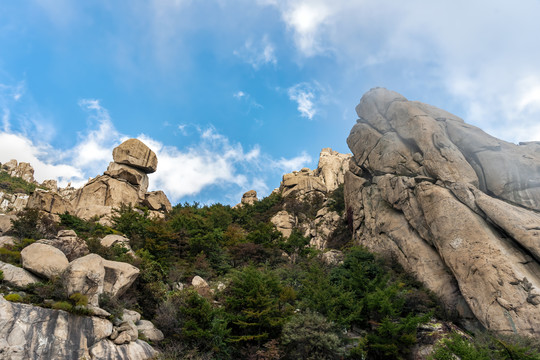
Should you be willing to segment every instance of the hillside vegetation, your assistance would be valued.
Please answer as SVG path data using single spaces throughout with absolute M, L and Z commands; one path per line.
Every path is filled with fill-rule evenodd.
M 79 236 L 85 239 L 91 251 L 111 260 L 128 262 L 140 268 L 141 274 L 129 291 L 120 298 L 101 298 L 102 307 L 113 314 L 120 314 L 122 308 L 134 309 L 155 323 L 165 334 L 165 340 L 158 345 L 164 359 L 405 359 L 417 341 L 417 327 L 434 317 L 445 319 L 452 314 L 444 314 L 434 297 L 400 269 L 394 261 L 386 261 L 350 242 L 339 245 L 345 256 L 343 262 L 331 265 L 321 260 L 321 253 L 307 246 L 309 240 L 296 231 L 287 239 L 268 220 L 288 202 L 307 212 L 316 212 L 321 202 L 307 200 L 300 205 L 297 200 L 273 194 L 254 204 L 236 208 L 220 205 L 179 204 L 163 219 L 151 219 L 144 208 L 123 207 L 115 212 L 111 228 L 64 213 L 59 225 L 33 210 L 25 210 L 14 224 L 12 232 L 24 241 L 19 245 L 3 252 L 0 260 L 17 264 L 19 260 L 18 253 L 23 247 L 61 227 L 75 230 Z M 538 359 L 537 353 L 524 345 L 507 345 L 490 337 L 475 345 L 457 335 L 439 344 L 435 359 L 450 359 L 455 353 L 463 358 Z M 57 283 L 51 282 L 27 290 L 28 296 L 11 300 L 41 304 L 47 298 L 55 298 L 58 309 L 75 310 L 80 299 L 63 299 Z M 107 248 L 100 245 L 98 238 L 111 233 L 124 233 L 138 256 L 132 258 L 122 246 Z M 210 285 L 191 286 L 192 279 L 198 275 Z M 338 199 L 329 202 L 338 210 L 342 210 Z M 342 235 L 348 233 L 347 223 L 343 223 Z M 334 193 L 339 198 L 343 192 L 341 188 Z M 484 354 L 478 357 L 466 354 Z

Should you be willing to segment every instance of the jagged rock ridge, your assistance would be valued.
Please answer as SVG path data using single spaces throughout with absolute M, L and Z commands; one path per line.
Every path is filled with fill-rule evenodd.
M 423 103 L 409 101 L 400 94 L 379 87 L 365 94 L 356 109 L 359 119 L 346 140 L 353 154 L 345 180 L 345 203 L 353 224 L 355 239 L 372 250 L 393 257 L 407 270 L 413 273 L 442 299 L 447 308 L 458 313 L 464 318 L 475 319 L 486 328 L 500 333 L 516 333 L 539 336 L 540 326 L 540 147 L 537 143 L 526 143 L 519 146 L 495 138 L 445 111 Z

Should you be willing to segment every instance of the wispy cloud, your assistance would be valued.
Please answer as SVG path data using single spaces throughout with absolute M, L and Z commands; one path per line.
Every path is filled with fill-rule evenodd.
M 280 158 L 280 159 L 272 162 L 273 166 L 283 172 L 290 172 L 295 171 L 307 166 L 308 164 L 312 162 L 312 157 L 305 152 L 302 152 L 301 155 L 288 159 L 284 158 Z
M 249 39 L 245 42 L 243 47 L 239 49 L 234 51 L 233 53 L 244 61 L 250 64 L 254 69 L 258 69 L 264 65 L 270 64 L 275 65 L 277 64 L 277 58 L 275 54 L 275 45 L 269 41 L 268 36 L 264 35 L 261 40 L 255 41 L 253 39 Z
M 317 112 L 316 106 L 314 102 L 316 97 L 317 89 L 316 87 L 309 83 L 300 83 L 293 86 L 288 89 L 288 95 L 291 100 L 297 102 L 297 108 L 300 113 L 302 117 L 306 117 L 311 121 Z

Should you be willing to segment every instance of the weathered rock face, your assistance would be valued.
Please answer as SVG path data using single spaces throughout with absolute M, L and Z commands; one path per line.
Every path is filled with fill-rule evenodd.
M 63 275 L 63 282 L 67 292 L 68 296 L 74 293 L 80 293 L 88 297 L 88 303 L 93 306 L 99 307 L 99 295 L 103 293 L 104 288 L 105 269 L 103 263 L 105 260 L 96 254 L 90 254 L 73 261 L 69 264 Z
M 22 210 L 26 207 L 29 200 L 29 194 L 19 193 L 10 194 L 8 193 L 0 192 L 0 211 L 7 213 L 15 213 Z
M 393 257 L 442 299 L 447 308 L 460 314 L 465 318 L 476 319 L 485 327 L 497 332 L 540 336 L 540 213 L 540 153 L 534 144 L 519 146 L 493 138 L 475 127 L 464 123 L 462 119 L 429 105 L 409 101 L 399 94 L 378 87 L 365 94 L 356 110 L 360 118 L 346 141 L 354 154 L 345 177 L 345 203 L 352 222 L 355 239 L 372 250 Z
M 308 168 L 304 168 L 299 171 L 284 175 L 280 188 L 284 197 L 295 191 L 300 194 L 315 191 L 323 193 L 327 193 L 336 189 L 344 180 L 344 176 L 348 169 L 349 165 L 350 154 L 342 154 L 329 148 L 323 148 L 320 154 L 318 166 L 314 171 Z
M 11 303 L 0 296 L 0 358 L 14 360 L 39 359 L 65 359 L 69 360 L 90 359 L 108 359 L 129 360 L 138 359 L 142 360 L 154 358 L 158 353 L 144 341 L 136 340 L 127 344 L 118 346 L 108 339 L 113 330 L 113 325 L 110 321 L 96 317 L 88 317 L 78 316 L 62 311 L 42 308 L 35 306 L 17 303 Z
M 132 167 L 140 169 L 146 173 L 152 173 L 156 171 L 157 167 L 157 158 L 154 152 L 138 139 L 129 139 L 117 147 L 113 150 L 113 158 L 116 163 L 128 165 Z
M 40 189 L 36 189 L 29 198 L 27 205 L 30 208 L 36 208 L 52 214 L 62 214 L 66 212 L 73 213 L 72 207 L 69 201 L 57 193 Z

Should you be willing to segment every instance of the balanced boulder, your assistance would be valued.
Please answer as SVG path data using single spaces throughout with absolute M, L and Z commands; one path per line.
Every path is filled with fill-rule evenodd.
M 117 147 L 113 151 L 113 158 L 116 163 L 128 165 L 139 169 L 146 173 L 152 173 L 156 171 L 157 167 L 157 155 L 141 141 L 137 139 L 129 139 Z

